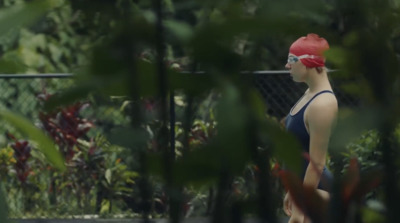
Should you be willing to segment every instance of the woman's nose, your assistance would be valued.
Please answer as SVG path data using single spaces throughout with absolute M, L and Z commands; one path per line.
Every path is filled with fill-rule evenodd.
M 291 67 L 289 63 L 286 63 L 285 68 L 287 69 L 291 69 Z

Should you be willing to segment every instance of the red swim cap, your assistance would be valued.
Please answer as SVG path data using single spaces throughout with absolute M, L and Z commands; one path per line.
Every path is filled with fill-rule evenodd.
M 325 66 L 325 59 L 323 56 L 323 52 L 329 49 L 329 44 L 325 39 L 320 37 L 316 34 L 311 33 L 305 37 L 301 37 L 292 44 L 289 51 L 292 55 L 293 54 L 298 57 L 301 56 L 306 57 L 299 60 L 307 67 L 313 68 L 314 67 L 321 67 Z

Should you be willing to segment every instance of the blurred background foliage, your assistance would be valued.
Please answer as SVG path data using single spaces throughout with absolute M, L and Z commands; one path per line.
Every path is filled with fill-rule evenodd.
M 38 145 L 25 140 L 25 134 L 8 127 L 8 138 L 1 139 L 0 169 L 10 217 L 63 215 L 98 214 L 105 216 L 123 214 L 145 218 L 167 216 L 174 222 L 180 222 L 184 216 L 210 216 L 212 222 L 239 222 L 246 216 L 257 216 L 264 222 L 278 222 L 281 215 L 283 188 L 279 179 L 279 166 L 283 161 L 292 171 L 300 168 L 301 154 L 297 142 L 279 126 L 279 117 L 267 117 L 265 102 L 254 86 L 252 73 L 244 75 L 240 71 L 280 70 L 284 67 L 290 44 L 299 37 L 311 32 L 325 37 L 332 45 L 327 55 L 330 69 L 339 69 L 330 74 L 334 83 L 340 82 L 341 89 L 361 99 L 357 110 L 341 108 L 337 127 L 331 141 L 329 164 L 336 176 L 329 211 L 324 212 L 319 205 L 307 202 L 311 217 L 317 222 L 400 222 L 396 212 L 397 202 L 400 198 L 399 177 L 399 67 L 400 37 L 399 2 L 395 0 L 312 0 L 294 1 L 226 0 L 222 1 L 174 0 L 108 0 L 88 1 L 44 0 L 40 1 L 2 0 L 0 4 L 0 73 L 74 73 L 74 80 L 41 80 L 41 92 L 34 92 L 29 85 L 6 80 L 13 86 L 13 93 L 1 100 L 4 107 L 28 117 L 51 138 L 64 158 L 68 170 L 61 172 L 49 165 Z M 15 107 L 21 94 L 37 103 L 29 107 Z M 288 178 L 286 190 L 299 183 L 293 178 Z M 318 200 L 317 196 L 304 190 L 308 201 Z M 118 114 L 108 119 L 110 113 Z

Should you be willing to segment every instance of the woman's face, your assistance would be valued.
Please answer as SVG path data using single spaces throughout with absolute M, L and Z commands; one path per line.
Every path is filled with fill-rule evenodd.
M 289 52 L 288 59 L 288 60 L 285 66 L 285 68 L 289 70 L 290 71 L 290 75 L 293 79 L 293 81 L 298 82 L 304 82 L 306 78 L 307 72 L 307 67 L 303 64 L 301 62 L 294 54 L 290 54 Z

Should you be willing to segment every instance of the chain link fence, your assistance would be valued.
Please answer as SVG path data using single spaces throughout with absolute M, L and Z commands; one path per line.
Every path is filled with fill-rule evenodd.
M 76 104 L 52 114 L 44 112 L 41 106 L 47 95 L 55 93 L 72 86 L 73 82 L 69 77 L 57 78 L 32 78 L 0 78 L 0 110 L 5 108 L 17 113 L 21 114 L 46 131 L 56 141 L 69 164 L 68 174 L 59 174 L 49 166 L 41 153 L 17 131 L 11 125 L 1 122 L 0 129 L 0 171 L 3 188 L 5 192 L 11 218 L 95 218 L 99 216 L 107 216 L 127 218 L 138 216 L 138 197 L 131 196 L 136 190 L 134 183 L 137 173 L 127 171 L 127 166 L 120 161 L 122 157 L 127 158 L 122 148 L 112 146 L 102 135 L 106 135 L 115 127 L 129 125 L 130 120 L 123 112 L 124 98 L 109 99 L 96 95 L 91 95 L 87 100 L 90 105 L 88 109 L 85 103 Z M 255 79 L 255 85 L 264 98 L 268 108 L 268 114 L 279 119 L 285 116 L 293 105 L 304 93 L 305 85 L 292 82 L 288 73 L 274 73 L 270 74 L 256 74 Z M 336 85 L 334 90 L 340 106 L 357 106 L 357 100 L 340 90 L 340 85 Z M 82 117 L 79 113 L 86 107 Z
M 304 93 L 307 87 L 304 83 L 297 83 L 293 81 L 288 72 L 283 72 L 279 73 L 257 74 L 255 77 L 255 85 L 262 95 L 265 100 L 267 107 L 267 113 L 271 116 L 282 118 L 287 115 L 291 108 Z M 331 81 L 333 89 L 338 101 L 339 107 L 348 107 L 353 108 L 359 105 L 359 100 L 351 95 L 345 92 L 342 88 L 342 83 L 338 81 Z

